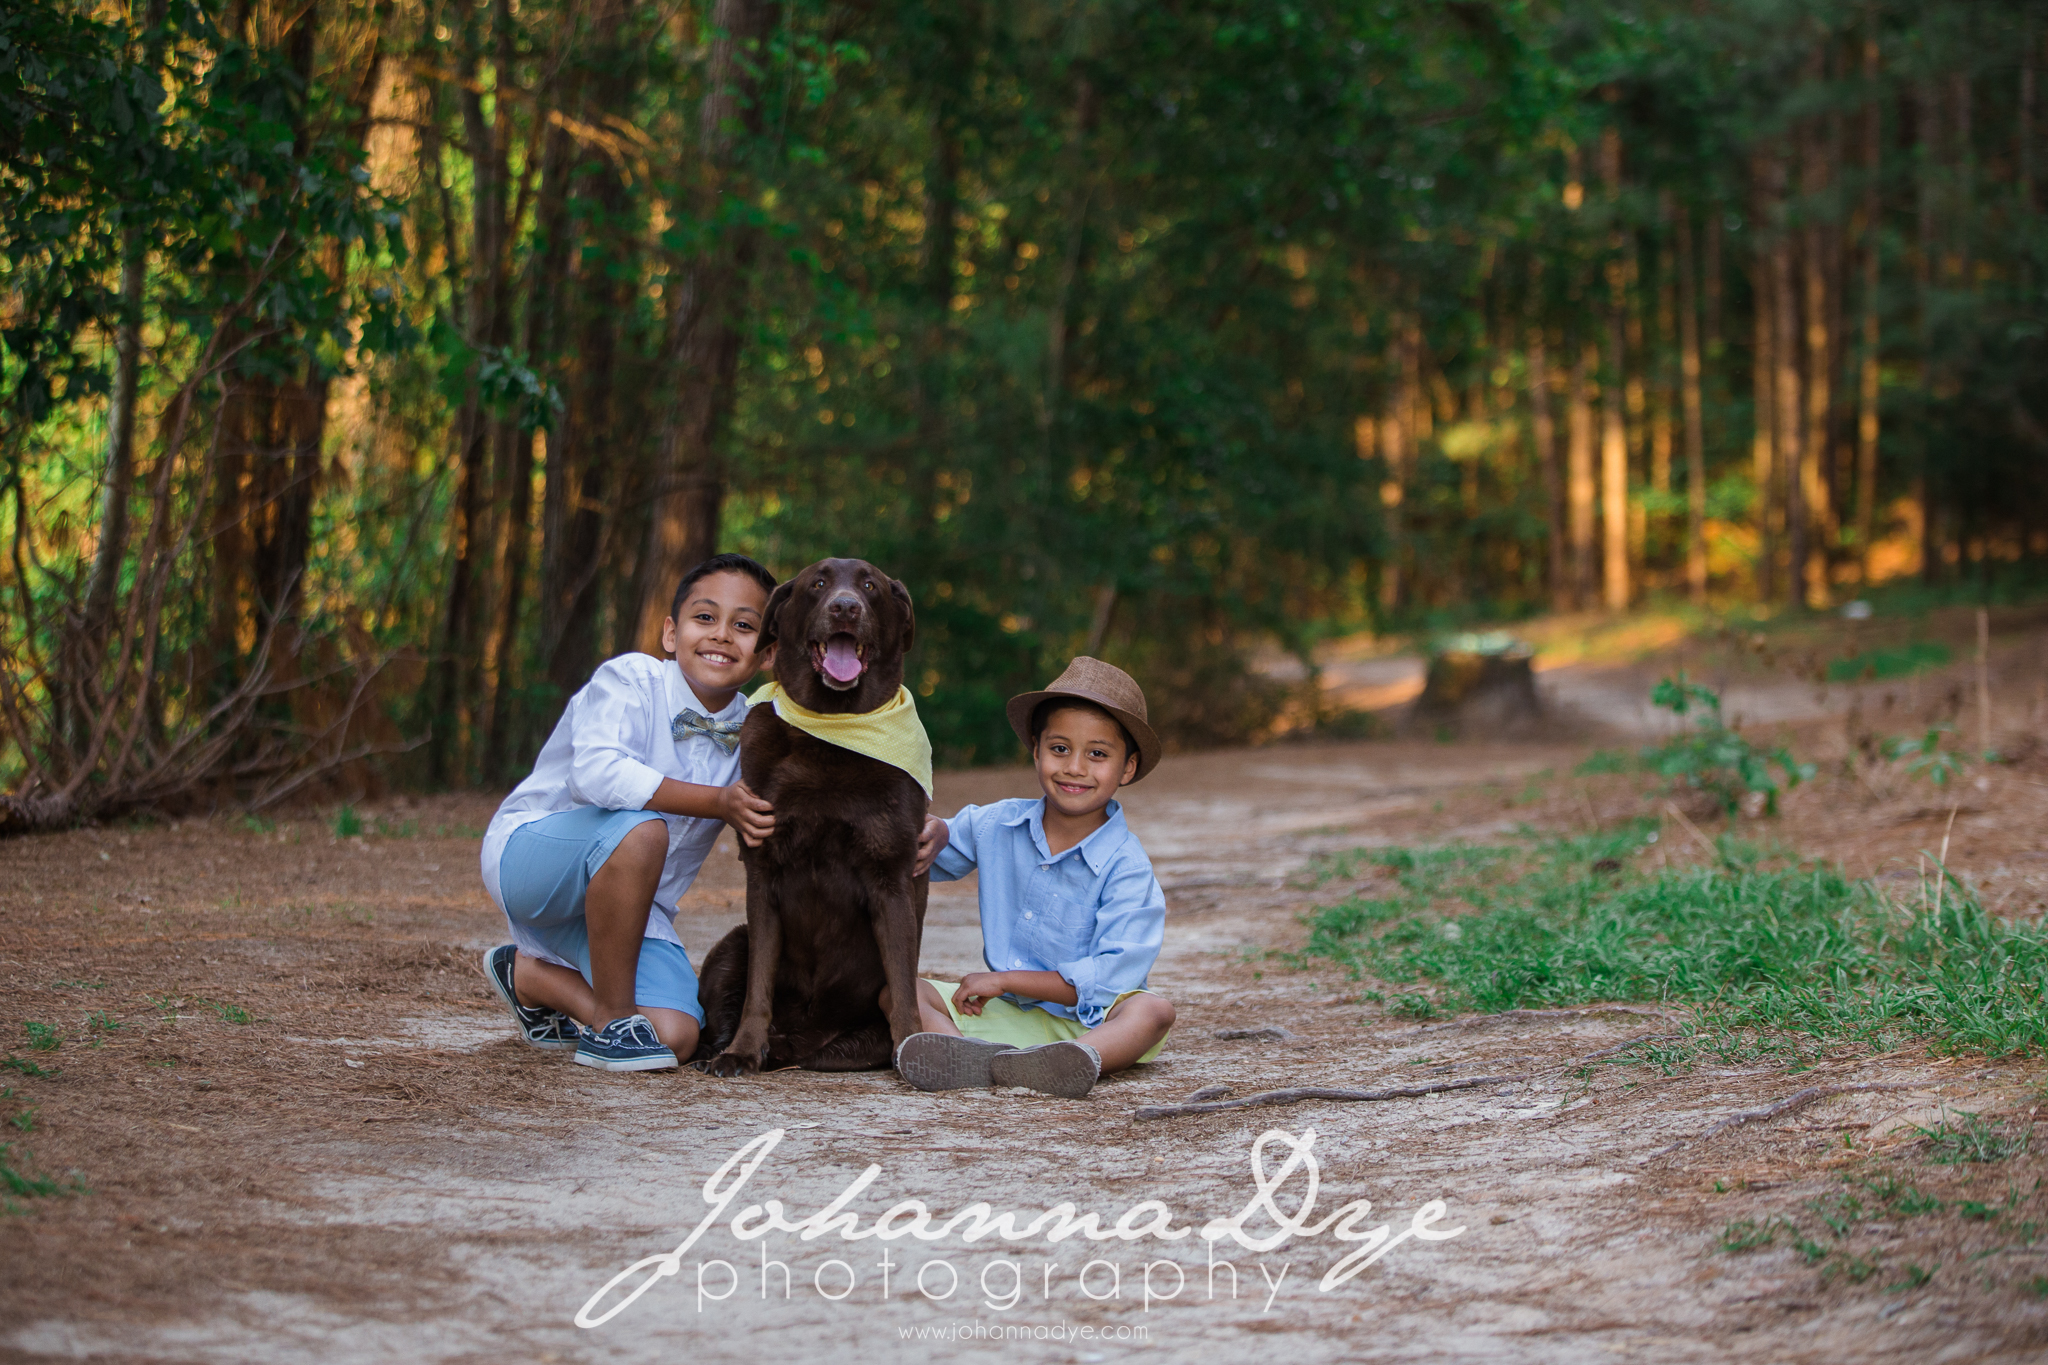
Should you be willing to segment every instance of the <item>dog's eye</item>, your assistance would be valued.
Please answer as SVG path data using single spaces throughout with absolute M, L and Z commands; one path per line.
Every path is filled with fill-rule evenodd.
M 864 590 L 871 593 L 876 591 L 875 585 L 871 579 L 863 583 Z
M 814 586 L 816 588 L 822 589 L 826 584 L 826 580 L 822 577 L 821 577 L 815 581 Z

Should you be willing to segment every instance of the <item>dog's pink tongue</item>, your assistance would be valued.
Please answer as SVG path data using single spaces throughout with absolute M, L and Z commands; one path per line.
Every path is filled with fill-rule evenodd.
M 849 682 L 859 677 L 862 667 L 856 643 L 852 637 L 844 634 L 831 637 L 826 643 L 824 653 L 824 666 L 831 678 L 839 682 Z

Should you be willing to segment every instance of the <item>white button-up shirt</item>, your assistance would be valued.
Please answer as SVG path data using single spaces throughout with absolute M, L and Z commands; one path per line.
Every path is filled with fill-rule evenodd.
M 504 908 L 498 867 L 508 841 L 520 826 L 571 808 L 593 806 L 614 810 L 642 810 L 665 778 L 698 785 L 725 786 L 738 779 L 740 758 L 736 747 L 729 755 L 710 737 L 696 733 L 680 741 L 672 738 L 672 722 L 686 707 L 719 721 L 743 721 L 749 704 L 738 693 L 723 710 L 712 714 L 696 696 L 676 661 L 634 652 L 606 661 L 572 698 L 541 751 L 531 774 L 504 800 L 486 830 L 481 855 L 483 883 L 494 904 Z M 669 855 L 649 913 L 646 936 L 681 944 L 672 924 L 676 908 L 725 826 L 722 820 L 666 815 Z M 554 963 L 562 961 L 525 936 L 513 925 L 514 939 L 531 955 Z

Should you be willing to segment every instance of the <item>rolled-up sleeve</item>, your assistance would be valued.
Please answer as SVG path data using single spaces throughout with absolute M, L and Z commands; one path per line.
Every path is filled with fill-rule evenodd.
M 583 690 L 572 701 L 573 756 L 569 778 L 570 793 L 574 802 L 615 810 L 643 810 L 663 781 L 663 774 L 634 756 L 648 751 L 658 726 L 665 726 L 668 718 L 657 716 L 656 694 L 633 678 L 617 659 L 600 667 Z
M 1089 1028 L 1098 1027 L 1119 995 L 1143 987 L 1163 943 L 1165 912 L 1163 890 L 1147 861 L 1139 860 L 1113 868 L 1105 878 L 1089 955 L 1056 966 L 1055 970 L 1077 990 L 1076 1017 Z
M 984 808 L 969 804 L 945 822 L 948 828 L 948 842 L 935 861 L 929 873 L 932 882 L 948 882 L 960 879 L 978 867 L 977 817 Z

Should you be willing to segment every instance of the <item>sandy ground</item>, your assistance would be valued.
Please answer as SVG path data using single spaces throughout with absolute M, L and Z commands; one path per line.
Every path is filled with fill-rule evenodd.
M 1913 1127 L 1950 1108 L 2022 1116 L 2046 1094 L 2041 1062 L 1842 1052 L 1818 1067 L 1823 1080 L 1909 1082 L 1695 1142 L 1715 1121 L 1816 1082 L 1761 1062 L 1662 1076 L 1647 1067 L 1576 1069 L 1579 1058 L 1671 1025 L 1640 1012 L 1408 1025 L 1359 1000 L 1360 983 L 1272 956 L 1302 941 L 1301 914 L 1347 888 L 1307 889 L 1300 870 L 1322 851 L 1601 824 L 1663 807 L 1644 778 L 1572 778 L 1586 742 L 1490 745 L 1405 742 L 1288 745 L 1177 758 L 1129 794 L 1129 812 L 1169 891 L 1169 943 L 1152 980 L 1181 1010 L 1167 1054 L 1075 1103 L 1011 1093 L 917 1094 L 887 1075 L 603 1076 L 518 1044 L 475 964 L 502 932 L 474 867 L 485 797 L 391 805 L 363 837 L 340 839 L 311 817 L 264 831 L 227 818 L 0 843 L 0 1049 L 49 1075 L 3 1072 L 10 1163 L 90 1192 L 16 1200 L 0 1225 L 0 1357 L 172 1361 L 757 1360 L 764 1350 L 879 1362 L 966 1354 L 1096 1362 L 1148 1352 L 1205 1360 L 1776 1361 L 2038 1359 L 2048 1333 L 2048 1245 L 1945 1213 L 1863 1231 L 1882 1274 L 1824 1280 L 1784 1244 L 1738 1256 L 1720 1250 L 1721 1230 L 1841 1189 L 1844 1175 L 1898 1169 L 1947 1200 L 2020 1194 L 2048 1225 L 2039 1152 L 1982 1169 L 1916 1165 Z M 1925 788 L 1843 772 L 1800 789 L 1765 835 L 1880 876 L 1949 834 L 1952 861 L 2010 916 L 2048 911 L 2048 767 L 2021 763 L 1931 803 Z M 977 1202 L 1028 1216 L 1062 1203 L 1142 1228 L 1163 1202 L 1179 1240 L 736 1236 L 732 1216 L 773 1199 L 792 1222 L 832 1204 L 872 1163 L 880 1172 L 846 1204 L 864 1233 L 899 1200 L 922 1200 L 940 1219 Z M 1327 1228 L 1280 1242 L 1263 1214 L 1242 1224 L 1265 1248 L 1206 1243 L 1199 1230 L 1254 1203 L 1253 1145 L 1269 1130 L 1268 1179 L 1295 1142 L 1316 1159 L 1315 1222 L 1361 1198 L 1398 1234 L 1429 1201 L 1443 1201 L 1442 1240 L 1407 1239 L 1343 1284 L 1321 1280 L 1353 1247 Z M 1416 1099 L 1258 1109 L 1140 1122 L 1132 1111 L 1208 1087 L 1365 1086 L 1504 1074 L 1529 1078 Z M 744 1145 L 780 1132 L 741 1189 L 640 1299 L 595 1330 L 574 1317 L 617 1272 L 681 1245 L 713 1212 L 705 1186 Z M 949 978 L 979 963 L 972 885 L 935 888 L 923 967 Z M 697 958 L 740 913 L 740 870 L 722 846 L 689 897 L 679 928 Z M 937 809 L 1030 791 L 1014 769 L 942 776 Z M 1822 756 L 1852 744 L 1839 709 L 1793 738 Z M 1271 1198 L 1295 1217 L 1309 1174 L 1299 1165 Z M 28 1020 L 57 1030 L 55 1050 L 29 1047 Z M 1923 1287 L 1893 1272 L 1907 1263 L 1940 1268 Z M 1687 857 L 1676 828 L 1654 857 Z M 1289 1038 L 1215 1036 L 1270 1025 Z

